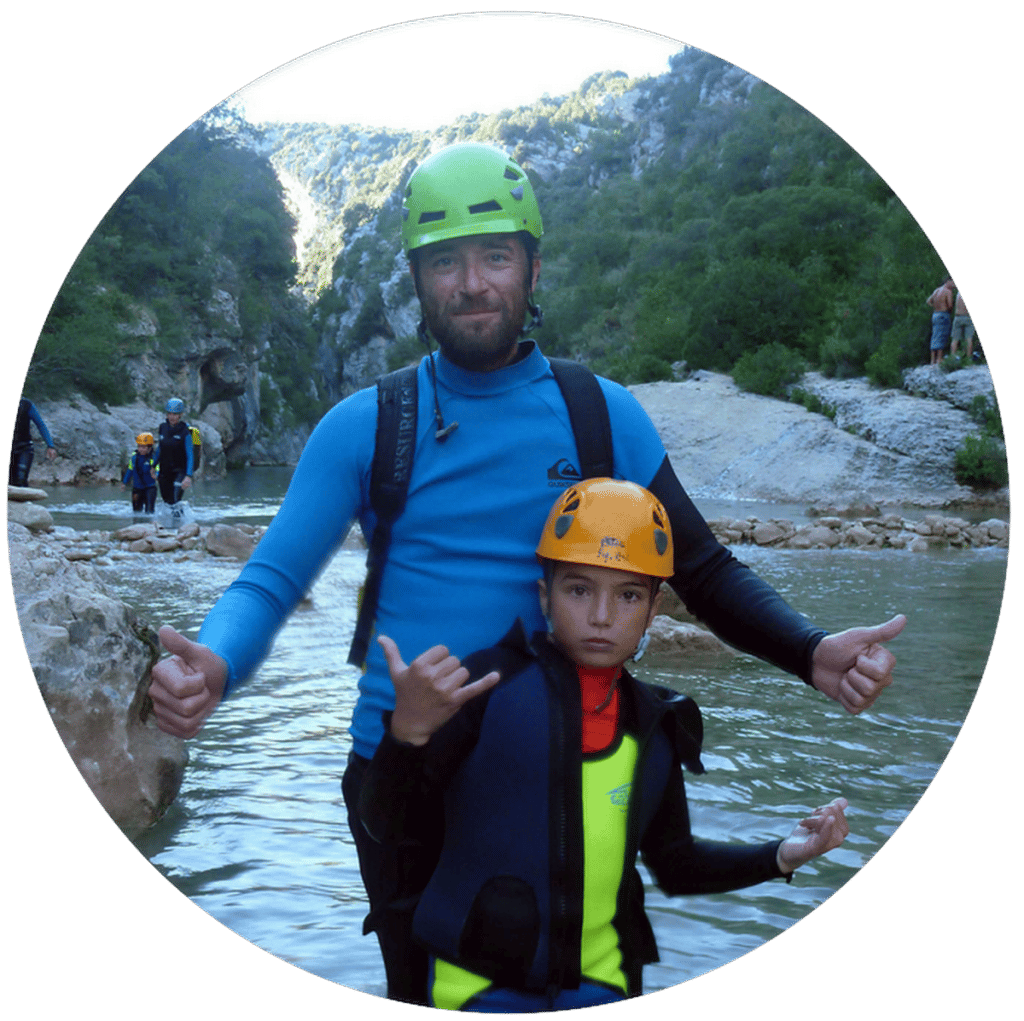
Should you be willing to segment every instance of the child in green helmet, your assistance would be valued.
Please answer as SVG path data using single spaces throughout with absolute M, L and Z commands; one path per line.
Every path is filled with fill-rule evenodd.
M 659 501 L 639 485 L 608 479 L 592 479 L 569 488 L 554 504 L 536 551 L 544 572 L 537 587 L 549 630 L 528 637 L 519 621 L 497 646 L 458 660 L 436 645 L 406 665 L 394 641 L 380 636 L 396 690 L 395 710 L 385 715 L 385 736 L 369 767 L 359 805 L 364 826 L 385 848 L 396 894 L 386 910 L 409 913 L 413 935 L 429 954 L 429 1002 L 436 1007 L 484 1012 L 529 1012 L 595 1005 L 641 995 L 643 965 L 658 959 L 635 862 L 639 853 L 661 889 L 670 894 L 721 892 L 792 874 L 797 867 L 840 844 L 848 831 L 841 797 L 802 820 L 786 838 L 751 847 L 696 840 L 691 832 L 681 767 L 701 774 L 702 721 L 696 703 L 667 689 L 637 682 L 626 670 L 657 610 L 659 582 L 672 574 L 672 538 L 667 516 Z

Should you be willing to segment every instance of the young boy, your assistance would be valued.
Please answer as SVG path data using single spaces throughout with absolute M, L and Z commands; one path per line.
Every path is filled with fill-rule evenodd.
M 396 691 L 395 710 L 385 716 L 385 736 L 368 770 L 359 808 L 369 834 L 386 844 L 396 897 L 395 911 L 412 910 L 412 933 L 430 952 L 429 994 L 431 1006 L 484 1012 L 530 1012 L 588 1006 L 640 995 L 642 966 L 658 958 L 635 861 L 638 853 L 667 894 L 720 892 L 791 874 L 796 867 L 839 845 L 848 831 L 841 797 L 803 820 L 786 839 L 746 848 L 693 838 L 680 765 L 701 774 L 702 716 L 692 699 L 634 680 L 622 666 L 636 652 L 657 609 L 659 583 L 672 573 L 672 541 L 666 512 L 652 494 L 632 483 L 595 478 L 569 488 L 553 507 L 536 550 L 544 571 L 538 590 L 549 630 L 527 638 L 520 622 L 493 648 L 458 661 L 437 645 L 406 666 L 392 640 L 381 637 Z M 417 869 L 424 860 L 437 866 L 417 883 Z
M 154 439 L 152 433 L 142 433 L 136 436 L 136 452 L 130 457 L 128 466 L 121 482 L 121 488 L 123 492 L 130 481 L 132 485 L 132 509 L 137 514 L 143 513 L 150 515 L 154 514 L 159 472 L 159 466 L 153 455 Z

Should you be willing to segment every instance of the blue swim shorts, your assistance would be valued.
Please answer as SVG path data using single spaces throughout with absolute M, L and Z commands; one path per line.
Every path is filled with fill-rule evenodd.
M 930 350 L 941 350 L 949 346 L 951 334 L 951 316 L 949 312 L 939 311 L 932 314 L 932 329 L 930 345 Z

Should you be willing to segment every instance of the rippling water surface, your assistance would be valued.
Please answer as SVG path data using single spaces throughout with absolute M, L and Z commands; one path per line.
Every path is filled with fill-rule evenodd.
M 896 682 L 869 713 L 854 718 L 792 678 L 747 657 L 684 666 L 646 661 L 636 674 L 692 694 L 704 710 L 707 775 L 687 779 L 695 832 L 716 840 L 757 841 L 783 835 L 806 810 L 841 794 L 849 798 L 851 834 L 842 848 L 800 870 L 790 886 L 777 882 L 725 895 L 669 899 L 650 886 L 647 901 L 663 960 L 644 972 L 648 990 L 664 988 L 724 964 L 788 927 L 824 900 L 868 860 L 907 815 L 935 774 L 967 713 L 987 657 L 1001 601 L 1006 551 L 929 552 L 773 551 L 743 548 L 736 552 L 804 612 L 827 629 L 882 621 L 898 611 L 908 613 L 909 627 L 892 646 L 900 659 Z M 224 925 L 285 960 L 334 982 L 383 996 L 384 979 L 375 940 L 360 936 L 366 907 L 339 786 L 349 748 L 347 728 L 355 698 L 356 672 L 344 663 L 354 619 L 354 594 L 363 574 L 363 553 L 342 551 L 279 636 L 274 651 L 255 677 L 214 715 L 190 748 L 191 759 L 181 794 L 162 822 L 139 841 L 139 848 L 169 880 Z M 207 560 L 199 564 L 153 556 L 133 575 L 122 565 L 104 571 L 119 593 L 154 624 L 169 623 L 194 634 L 209 607 L 237 573 L 238 565 Z M 198 520 L 267 520 L 279 503 L 288 473 L 246 472 L 217 488 L 208 483 L 193 504 Z M 115 527 L 109 518 L 125 509 L 108 491 L 52 508 L 74 527 Z

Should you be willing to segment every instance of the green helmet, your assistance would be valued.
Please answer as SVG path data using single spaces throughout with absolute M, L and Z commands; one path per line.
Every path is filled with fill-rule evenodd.
M 513 160 L 495 146 L 468 142 L 449 146 L 427 158 L 413 173 L 404 195 L 402 232 L 403 248 L 406 253 L 435 242 L 474 235 L 527 231 L 538 241 L 544 232 L 539 208 L 528 176 Z

